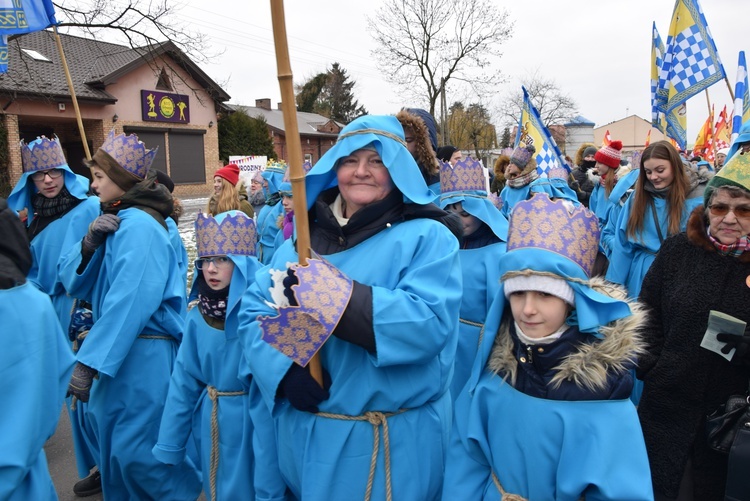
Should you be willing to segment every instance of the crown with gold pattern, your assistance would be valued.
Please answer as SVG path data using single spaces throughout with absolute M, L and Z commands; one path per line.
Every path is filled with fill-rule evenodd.
M 122 168 L 142 179 L 145 178 L 157 152 L 158 147 L 151 150 L 146 149 L 145 144 L 139 140 L 135 134 L 126 135 L 124 134 L 116 134 L 113 129 L 107 137 L 100 149 L 101 149 L 111 156 Z
M 283 161 L 269 161 L 265 169 L 265 172 L 274 173 L 279 173 L 284 174 L 287 169 L 287 164 Z
M 597 253 L 600 234 L 597 215 L 582 206 L 574 208 L 570 202 L 561 199 L 551 200 L 546 193 L 537 193 L 531 198 L 515 205 L 511 216 L 507 246 L 508 253 L 515 250 L 527 248 L 541 249 L 557 254 L 574 262 L 590 277 Z
M 51 139 L 41 136 L 27 144 L 23 139 L 20 144 L 21 148 L 22 166 L 23 172 L 33 172 L 59 168 L 68 165 L 59 140 L 56 136 Z
M 486 192 L 486 184 L 483 166 L 480 162 L 472 158 L 468 157 L 460 160 L 453 166 L 446 162 L 441 162 L 440 177 L 440 188 L 442 194 L 454 192 Z
M 273 317 L 265 316 L 259 318 L 263 340 L 300 365 L 305 367 L 331 335 L 340 321 L 349 303 L 353 290 L 353 281 L 340 270 L 324 259 L 310 258 L 305 266 L 297 264 L 292 267 L 299 283 L 291 286 L 297 305 L 279 308 L 278 315 Z
M 199 212 L 196 219 L 195 226 L 198 257 L 230 255 L 256 256 L 256 227 L 254 221 L 243 213 L 226 214 L 220 222 L 213 217 Z

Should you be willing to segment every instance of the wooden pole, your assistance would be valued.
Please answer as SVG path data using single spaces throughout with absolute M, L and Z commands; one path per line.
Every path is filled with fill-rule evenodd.
M 297 120 L 295 95 L 287 41 L 283 0 L 271 0 L 271 9 L 278 78 L 280 87 L 287 149 L 288 150 L 290 179 L 292 187 L 294 216 L 297 239 L 297 248 L 300 264 L 305 265 L 310 255 L 310 241 L 307 202 L 304 180 L 305 176 L 301 146 Z M 323 387 L 322 369 L 319 356 L 317 352 L 308 364 L 312 377 Z
M 705 92 L 707 101 L 708 111 L 710 119 L 711 135 L 711 148 L 713 157 L 715 162 L 716 154 L 716 144 L 714 134 L 714 119 L 709 96 L 708 89 L 705 89 Z
M 725 74 L 725 78 L 724 79 L 727 85 L 730 95 L 732 102 L 734 102 L 735 98 L 734 93 L 732 89 L 732 87 L 728 79 Z
M 63 67 L 71 96 L 73 105 L 84 150 L 87 160 L 91 160 L 91 156 L 86 136 L 78 103 L 69 69 L 67 64 L 59 34 L 55 25 L 53 25 L 56 43 Z

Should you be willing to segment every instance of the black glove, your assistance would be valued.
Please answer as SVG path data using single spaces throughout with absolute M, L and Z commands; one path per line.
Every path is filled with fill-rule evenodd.
M 93 254 L 99 246 L 103 244 L 106 238 L 107 234 L 115 232 L 119 227 L 120 219 L 117 215 L 111 214 L 104 214 L 99 216 L 90 224 L 88 232 L 82 242 L 82 250 L 88 253 Z
M 312 376 L 308 368 L 293 363 L 281 382 L 282 396 L 286 397 L 294 408 L 301 411 L 313 413 L 319 412 L 318 406 L 322 401 L 327 400 L 330 396 L 329 390 L 331 385 L 331 378 L 327 371 L 323 369 L 324 388 L 322 388 Z
M 718 333 L 716 337 L 718 341 L 726 343 L 725 346 L 721 348 L 722 353 L 727 354 L 733 349 L 736 350 L 730 362 L 736 365 L 744 365 L 750 361 L 750 332 L 746 329 L 745 335 L 741 336 L 734 334 L 722 333 Z
M 83 402 L 88 402 L 90 391 L 94 377 L 98 375 L 98 371 L 78 362 L 74 368 L 71 378 L 66 396 L 73 396 Z
M 284 287 L 284 291 L 283 292 L 286 298 L 288 299 L 290 306 L 298 306 L 298 303 L 291 288 L 294 285 L 298 285 L 299 281 L 297 277 L 292 268 L 287 268 L 287 276 L 283 279 L 282 283 Z

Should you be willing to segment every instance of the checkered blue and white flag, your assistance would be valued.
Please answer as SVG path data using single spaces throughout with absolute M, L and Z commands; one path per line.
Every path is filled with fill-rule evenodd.
M 735 97 L 731 139 L 733 143 L 738 134 L 742 124 L 750 120 L 750 93 L 748 87 L 748 74 L 744 51 L 739 51 L 739 57 L 735 88 Z
M 563 159 L 561 152 L 546 126 L 542 123 L 538 112 L 529 98 L 527 90 L 523 86 L 524 101 L 513 147 L 518 147 L 522 142 L 525 146 L 532 145 L 536 148 L 537 171 L 541 177 L 559 177 L 564 174 L 566 178 L 571 169 Z
M 725 72 L 702 10 L 697 0 L 677 0 L 670 26 L 662 68 L 666 74 L 668 97 L 666 108 L 667 113 L 681 105 L 689 98 L 725 78 Z

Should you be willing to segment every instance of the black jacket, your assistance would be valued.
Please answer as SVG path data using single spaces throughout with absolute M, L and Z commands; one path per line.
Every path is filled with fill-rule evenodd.
M 648 352 L 640 358 L 637 374 L 645 383 L 638 411 L 642 425 L 650 462 L 655 491 L 670 497 L 676 496 L 688 458 L 692 458 L 695 499 L 723 500 L 727 469 L 727 457 L 711 451 L 706 445 L 705 416 L 718 408 L 731 394 L 743 394 L 748 386 L 750 371 L 746 366 L 733 365 L 717 354 L 700 347 L 706 328 L 710 310 L 720 311 L 750 323 L 750 252 L 738 257 L 720 256 L 706 235 L 706 223 L 701 205 L 692 212 L 686 232 L 670 237 L 664 243 L 643 281 L 640 299 L 651 313 L 644 333 Z

